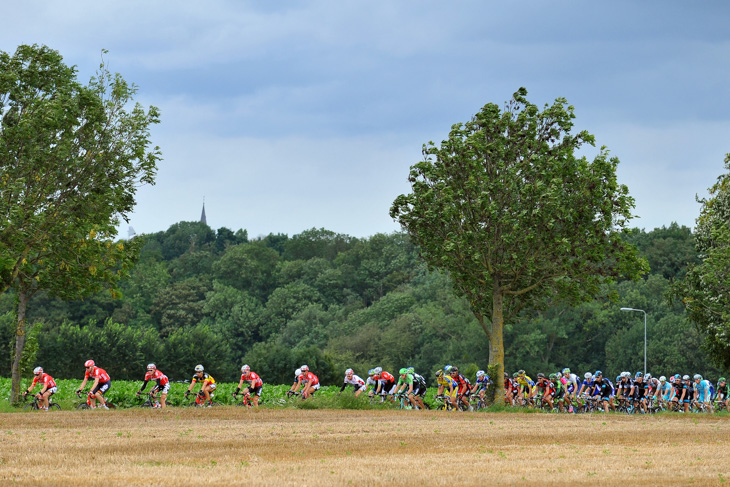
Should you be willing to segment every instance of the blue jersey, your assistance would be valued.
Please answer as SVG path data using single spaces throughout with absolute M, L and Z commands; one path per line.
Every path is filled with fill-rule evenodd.
M 701 380 L 696 386 L 696 390 L 698 393 L 698 400 L 703 402 L 709 400 L 710 396 L 710 385 L 709 381 L 705 380 Z

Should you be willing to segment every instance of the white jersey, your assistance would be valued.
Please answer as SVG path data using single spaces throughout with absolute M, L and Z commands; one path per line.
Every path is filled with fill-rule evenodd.
M 354 386 L 356 390 L 362 388 L 366 386 L 366 384 L 364 380 L 358 376 L 353 374 L 349 379 L 346 375 L 344 381 L 345 385 L 350 385 Z

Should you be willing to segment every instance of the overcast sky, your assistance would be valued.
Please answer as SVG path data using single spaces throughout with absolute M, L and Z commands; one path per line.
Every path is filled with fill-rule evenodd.
M 395 196 L 410 191 L 406 179 L 410 166 L 420 160 L 422 143 L 445 139 L 452 124 L 466 121 L 486 103 L 503 104 L 521 86 L 528 88 L 528 99 L 540 106 L 562 96 L 576 109 L 576 129 L 587 129 L 621 161 L 618 175 L 636 201 L 634 226 L 650 230 L 673 222 L 692 227 L 700 209 L 694 195 L 702 196 L 724 170 L 723 159 L 730 146 L 730 2 L 644 1 L 585 2 L 425 1 L 293 1 L 123 2 L 26 0 L 3 5 L 0 50 L 13 53 L 19 44 L 45 44 L 61 52 L 68 64 L 76 65 L 84 83 L 98 66 L 102 49 L 111 68 L 139 86 L 138 101 L 161 108 L 162 122 L 153 129 L 153 142 L 164 151 L 155 186 L 140 188 L 131 224 L 138 234 L 165 230 L 174 222 L 199 220 L 203 201 L 211 228 L 247 229 L 251 237 L 279 232 L 294 235 L 313 226 L 359 237 L 399 230 L 387 213 Z

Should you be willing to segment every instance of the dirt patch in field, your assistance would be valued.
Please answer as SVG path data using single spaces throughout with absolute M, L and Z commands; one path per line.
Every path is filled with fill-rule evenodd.
M 593 484 L 720 484 L 730 477 L 727 453 L 730 449 L 730 420 L 726 417 L 665 415 L 655 416 L 446 413 L 431 411 L 251 410 L 228 407 L 199 410 L 191 409 L 104 411 L 71 411 L 0 415 L 0 480 L 4 486 L 12 481 L 21 485 L 43 481 L 55 485 L 93 484 L 102 479 L 113 485 L 205 485 L 209 484 L 248 485 L 432 485 Z

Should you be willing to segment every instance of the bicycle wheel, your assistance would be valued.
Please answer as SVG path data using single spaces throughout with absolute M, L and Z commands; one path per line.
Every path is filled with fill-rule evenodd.
M 61 406 L 59 404 L 51 402 L 50 404 L 49 402 L 49 410 L 55 409 L 60 411 L 61 410 Z
M 36 402 L 31 402 L 23 407 L 24 412 L 25 411 L 36 410 L 38 409 L 38 407 Z
M 90 409 L 90 406 L 86 403 L 82 403 L 77 406 L 76 407 L 77 410 L 83 410 Z

